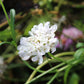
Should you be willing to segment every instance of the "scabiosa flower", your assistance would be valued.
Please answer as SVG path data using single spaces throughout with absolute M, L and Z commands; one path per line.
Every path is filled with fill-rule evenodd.
M 74 27 L 70 27 L 66 28 L 68 29 L 64 28 L 60 37 L 61 42 L 60 42 L 58 46 L 55 47 L 58 48 L 64 48 L 62 49 L 66 50 L 70 49 L 71 45 L 72 47 L 74 43 L 74 40 L 77 40 L 81 38 L 84 38 L 83 32 Z
M 63 30 L 63 34 L 73 39 L 74 40 L 82 38 L 84 38 L 83 32 L 74 27 L 70 27 L 67 29 L 64 28 Z
M 55 32 L 57 29 L 57 25 L 54 25 L 50 27 L 50 22 L 46 22 L 45 24 L 40 23 L 39 25 L 35 25 L 31 30 L 30 32 L 29 30 L 30 37 L 22 37 L 20 40 L 20 44 L 17 49 L 20 51 L 18 52 L 20 57 L 23 59 L 21 60 L 28 60 L 30 57 L 33 62 L 39 61 L 38 62 L 38 64 L 41 64 L 43 61 L 43 55 L 44 55 L 49 52 L 51 51 L 53 54 L 56 50 L 56 45 L 58 44 L 58 40 L 59 39 L 55 38 Z

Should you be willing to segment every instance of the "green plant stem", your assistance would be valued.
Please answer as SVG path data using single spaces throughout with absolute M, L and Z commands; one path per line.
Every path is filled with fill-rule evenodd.
M 59 67 L 64 65 L 66 63 L 62 63 L 48 70 L 41 75 L 38 76 L 33 79 L 32 79 L 36 72 L 34 71 L 29 78 L 25 84 L 28 84 L 32 82 L 42 76 L 55 69 Z
M 73 55 L 75 53 L 73 52 L 62 52 L 64 53 L 60 53 L 56 55 L 54 56 L 57 57 L 58 57 L 66 55 Z M 44 62 L 36 68 L 37 70 L 41 68 L 47 64 L 47 63 L 53 59 L 54 58 L 50 59 L 49 59 Z M 32 80 L 32 79 L 35 75 L 37 71 L 35 69 L 35 72 L 34 70 L 28 79 L 26 83 L 27 84 L 28 84 L 29 81 Z M 57 67 L 64 65 L 66 63 L 63 63 L 57 66 L 55 67 L 59 68 Z M 47 72 L 46 70 L 45 74 Z M 52 71 L 52 70 L 51 69 L 51 71 Z
M 61 64 L 54 67 L 41 74 L 34 78 L 30 81 L 28 81 L 24 84 L 29 84 L 34 81 L 48 73 L 53 70 L 62 65 L 64 64 L 62 62 Z M 70 65 L 67 65 L 57 70 L 57 74 L 58 73 L 62 71 L 71 66 L 73 65 L 68 64 Z M 72 63 L 74 65 L 78 63 L 79 62 L 81 61 L 79 60 L 77 60 Z M 72 59 L 70 60 L 68 61 L 70 61 L 74 60 Z
M 55 73 L 55 74 L 50 80 L 47 84 L 51 84 L 52 81 L 57 77 L 59 73 Z
M 9 25 L 10 27 L 10 23 L 6 10 L 1 0 L 0 1 L 0 3 L 4 12 L 5 15 Z
M 48 51 L 48 55 L 54 59 L 57 59 L 58 61 L 65 62 L 64 60 L 59 58 L 56 56 L 56 57 L 49 52 Z
M 0 46 L 4 44 L 12 44 L 9 42 L 2 42 L 1 41 Z
M 27 67 L 28 67 L 33 70 L 35 70 L 41 73 L 45 72 L 46 71 L 40 70 L 39 70 L 33 67 L 28 63 L 25 61 L 23 61 Z

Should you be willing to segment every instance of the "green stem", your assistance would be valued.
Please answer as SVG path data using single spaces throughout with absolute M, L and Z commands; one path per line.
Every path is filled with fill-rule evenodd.
M 12 44 L 9 42 L 2 42 L 1 41 L 0 46 L 4 44 Z
M 59 67 L 65 63 L 62 63 L 52 68 L 41 74 L 34 78 L 30 81 L 28 81 L 24 84 L 29 84 L 34 81 L 48 73 L 53 70 Z M 70 65 L 67 65 L 57 70 L 57 74 L 58 73 L 62 71 L 71 66 L 73 65 L 68 64 Z M 72 63 L 74 65 L 78 63 L 79 62 L 81 61 L 79 60 L 77 60 Z M 70 61 L 74 60 L 72 59 L 70 60 L 68 61 Z
M 10 27 L 10 23 L 6 10 L 1 0 L 0 1 L 0 3 L 4 12 L 5 15 L 9 25 Z
M 66 55 L 73 55 L 75 53 L 73 52 L 62 52 L 64 53 L 60 53 L 56 55 L 54 56 L 57 57 L 58 57 Z M 50 59 L 49 59 L 44 62 L 36 68 L 37 70 L 41 68 L 47 64 L 47 63 L 53 59 L 54 58 Z M 28 84 L 31 79 L 32 81 L 32 79 L 35 75 L 37 71 L 36 70 L 34 71 L 33 72 L 30 76 L 26 83 L 27 84 Z M 64 65 L 66 63 L 63 63 L 57 66 L 55 67 L 59 68 L 57 67 Z M 48 71 L 44 72 L 45 73 Z
M 51 84 L 52 81 L 57 77 L 59 73 L 55 73 L 55 74 L 47 84 Z
M 23 61 L 27 67 L 28 67 L 33 70 L 35 70 L 41 73 L 45 72 L 46 71 L 40 70 L 39 70 L 33 67 L 28 63 L 25 61 Z
M 57 61 L 66 62 L 64 60 L 59 58 L 56 56 L 56 57 L 49 52 L 48 51 L 48 55 L 54 59 L 59 60 Z
M 0 3 L 4 12 L 5 15 L 9 25 L 11 29 L 11 34 L 14 41 L 14 43 L 12 40 L 12 44 L 17 48 L 16 40 L 15 37 L 14 24 L 14 17 L 13 19 L 11 14 L 10 16 L 11 18 L 9 19 L 9 18 L 6 11 L 5 7 L 2 1 L 0 0 Z M 11 22 L 10 19 L 12 20 Z
M 25 84 L 28 84 L 32 82 L 40 77 L 41 77 L 51 71 L 59 67 L 64 65 L 66 63 L 62 63 L 48 70 L 42 74 L 38 76 L 33 79 L 32 79 L 36 72 L 34 71 L 32 75 L 30 77 Z

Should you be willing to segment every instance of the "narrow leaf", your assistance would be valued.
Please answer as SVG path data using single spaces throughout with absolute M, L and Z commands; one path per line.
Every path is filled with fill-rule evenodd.
M 84 48 L 81 48 L 77 50 L 74 55 L 75 58 L 78 59 L 82 56 L 84 55 Z
M 4 44 L 10 44 L 10 42 L 2 42 L 1 41 L 0 46 Z
M 15 31 L 14 27 L 15 29 L 14 21 L 15 23 L 15 11 L 16 10 L 12 9 L 10 11 L 10 18 L 11 30 L 13 40 L 16 41 L 16 36 Z
M 39 70 L 30 65 L 28 62 L 24 61 L 23 61 L 26 65 L 28 67 L 33 70 L 35 70 L 41 73 L 45 72 L 43 70 Z

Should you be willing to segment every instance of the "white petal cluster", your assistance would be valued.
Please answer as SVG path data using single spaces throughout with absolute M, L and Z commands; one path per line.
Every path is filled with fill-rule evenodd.
M 3 57 L 0 57 L 0 78 L 3 77 L 3 74 L 6 68 L 7 67 L 4 63 Z
M 58 40 L 59 39 L 55 38 L 55 32 L 57 29 L 57 25 L 54 25 L 50 27 L 50 22 L 46 22 L 45 24 L 40 23 L 39 25 L 35 25 L 31 30 L 30 32 L 29 30 L 30 37 L 22 37 L 20 40 L 20 44 L 17 49 L 19 50 L 19 54 L 22 59 L 24 60 L 28 60 L 30 57 L 33 62 L 38 61 L 38 64 L 41 64 L 43 61 L 43 57 L 42 56 L 51 51 L 53 54 L 56 50 L 56 45 L 58 44 Z

